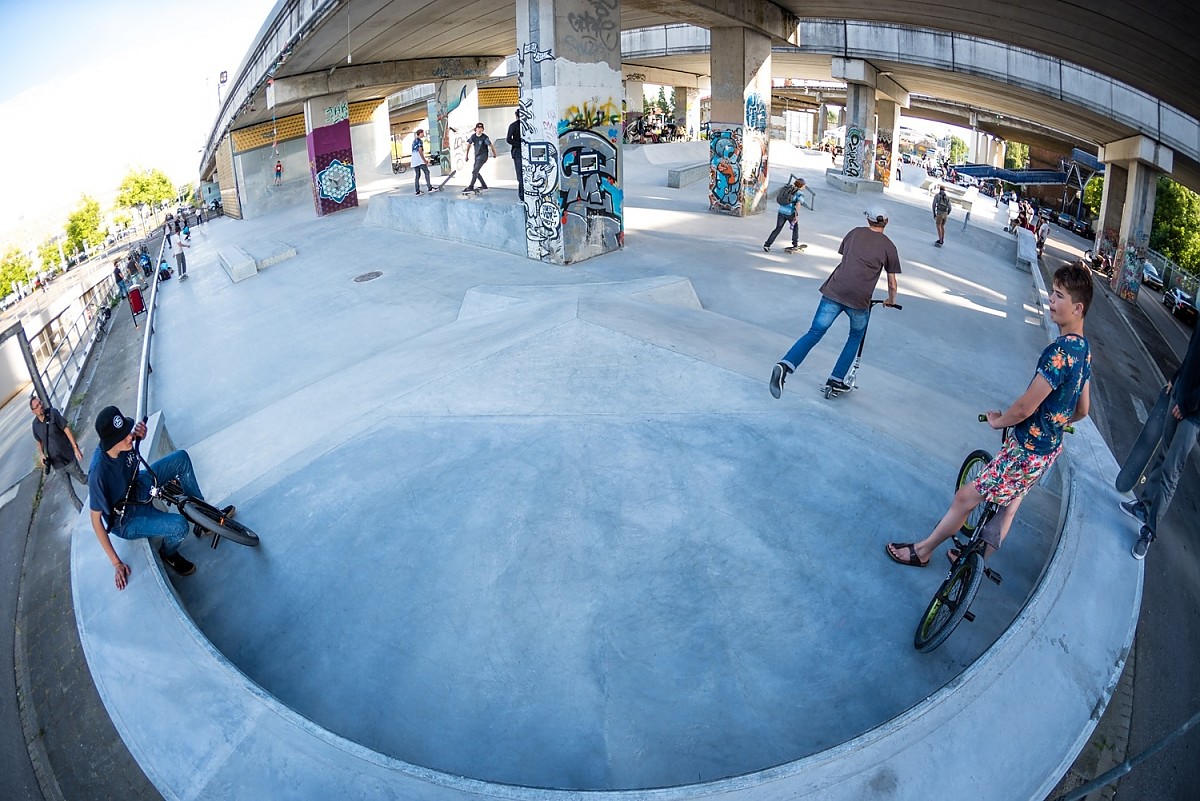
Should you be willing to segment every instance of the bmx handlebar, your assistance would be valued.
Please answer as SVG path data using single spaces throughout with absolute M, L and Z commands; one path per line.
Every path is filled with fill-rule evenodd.
M 887 305 L 887 301 L 878 299 L 873 299 L 869 302 L 871 306 L 880 305 Z M 895 303 L 890 306 L 897 310 L 902 310 L 903 306 L 899 303 Z
M 1075 433 L 1075 428 L 1071 425 L 1067 425 L 1063 427 L 1063 432 L 1071 434 Z M 987 413 L 980 413 L 978 416 L 978 422 L 988 422 Z

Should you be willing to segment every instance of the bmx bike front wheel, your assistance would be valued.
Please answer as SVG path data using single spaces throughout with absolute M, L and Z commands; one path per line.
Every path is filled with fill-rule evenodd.
M 929 604 L 917 627 L 914 637 L 914 648 L 923 653 L 927 653 L 937 648 L 946 640 L 965 616 L 978 590 L 983 575 L 983 558 L 978 552 L 971 552 L 960 558 Z
M 226 518 L 220 510 L 204 502 L 188 499 L 181 504 L 180 510 L 184 517 L 208 532 L 249 547 L 256 547 L 261 543 L 258 534 L 239 522 Z

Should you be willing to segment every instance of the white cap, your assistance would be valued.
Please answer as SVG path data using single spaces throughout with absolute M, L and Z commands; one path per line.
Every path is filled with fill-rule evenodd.
M 870 205 L 864 213 L 870 223 L 881 224 L 887 223 L 889 219 L 886 211 L 881 205 Z

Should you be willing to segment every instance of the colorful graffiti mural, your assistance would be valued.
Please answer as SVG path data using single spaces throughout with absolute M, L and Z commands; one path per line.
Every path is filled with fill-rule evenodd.
M 843 174 L 850 177 L 862 177 L 862 165 L 863 145 L 865 133 L 861 127 L 855 126 L 848 126 L 846 131 L 843 158 Z
M 758 93 L 751 93 L 745 98 L 745 122 L 746 128 L 765 132 L 767 128 L 769 112 L 766 104 Z
M 581 130 L 598 128 L 606 126 L 610 128 L 609 137 L 615 140 L 620 136 L 619 126 L 621 119 L 621 107 L 611 97 L 603 103 L 594 103 L 586 100 L 581 106 L 575 105 L 568 107 L 563 119 L 559 119 L 558 128 L 560 136 L 570 130 Z
M 353 163 L 349 114 L 344 112 L 347 107 L 344 101 L 332 103 L 326 110 L 323 118 L 334 122 L 313 128 L 306 136 L 307 149 L 315 210 L 319 217 L 348 208 L 356 207 L 358 203 Z
M 560 139 L 562 173 L 559 191 L 561 202 L 565 262 L 570 263 L 619 248 L 623 245 L 622 193 L 619 180 L 617 147 L 608 137 L 591 130 L 573 130 L 565 133 Z
M 887 129 L 879 129 L 878 134 L 878 139 L 875 146 L 875 157 L 876 177 L 883 183 L 884 187 L 890 186 L 892 171 L 892 131 Z
M 1126 241 L 1118 243 L 1114 262 L 1115 268 L 1111 288 L 1123 299 L 1131 302 L 1135 301 L 1141 284 L 1142 266 L 1147 259 L 1148 237 L 1143 231 L 1139 230 Z
M 710 210 L 734 214 L 741 214 L 742 176 L 742 126 L 733 126 L 722 130 L 713 127 L 710 132 L 710 185 L 709 190 Z

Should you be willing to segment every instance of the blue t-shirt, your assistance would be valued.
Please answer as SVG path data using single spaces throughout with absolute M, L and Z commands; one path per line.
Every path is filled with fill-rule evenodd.
M 109 456 L 97 445 L 90 467 L 88 477 L 90 509 L 101 513 L 106 530 L 111 530 L 114 517 L 114 506 L 124 501 L 130 486 L 137 476 L 139 464 L 136 452 L 131 450 L 118 454 L 115 458 Z
M 1083 389 L 1090 377 L 1090 347 L 1086 337 L 1075 334 L 1061 336 L 1043 350 L 1036 370 L 1053 388 L 1032 415 L 1014 427 L 1013 434 L 1025 451 L 1041 455 L 1051 454 L 1062 445 L 1062 430 L 1074 412 Z

